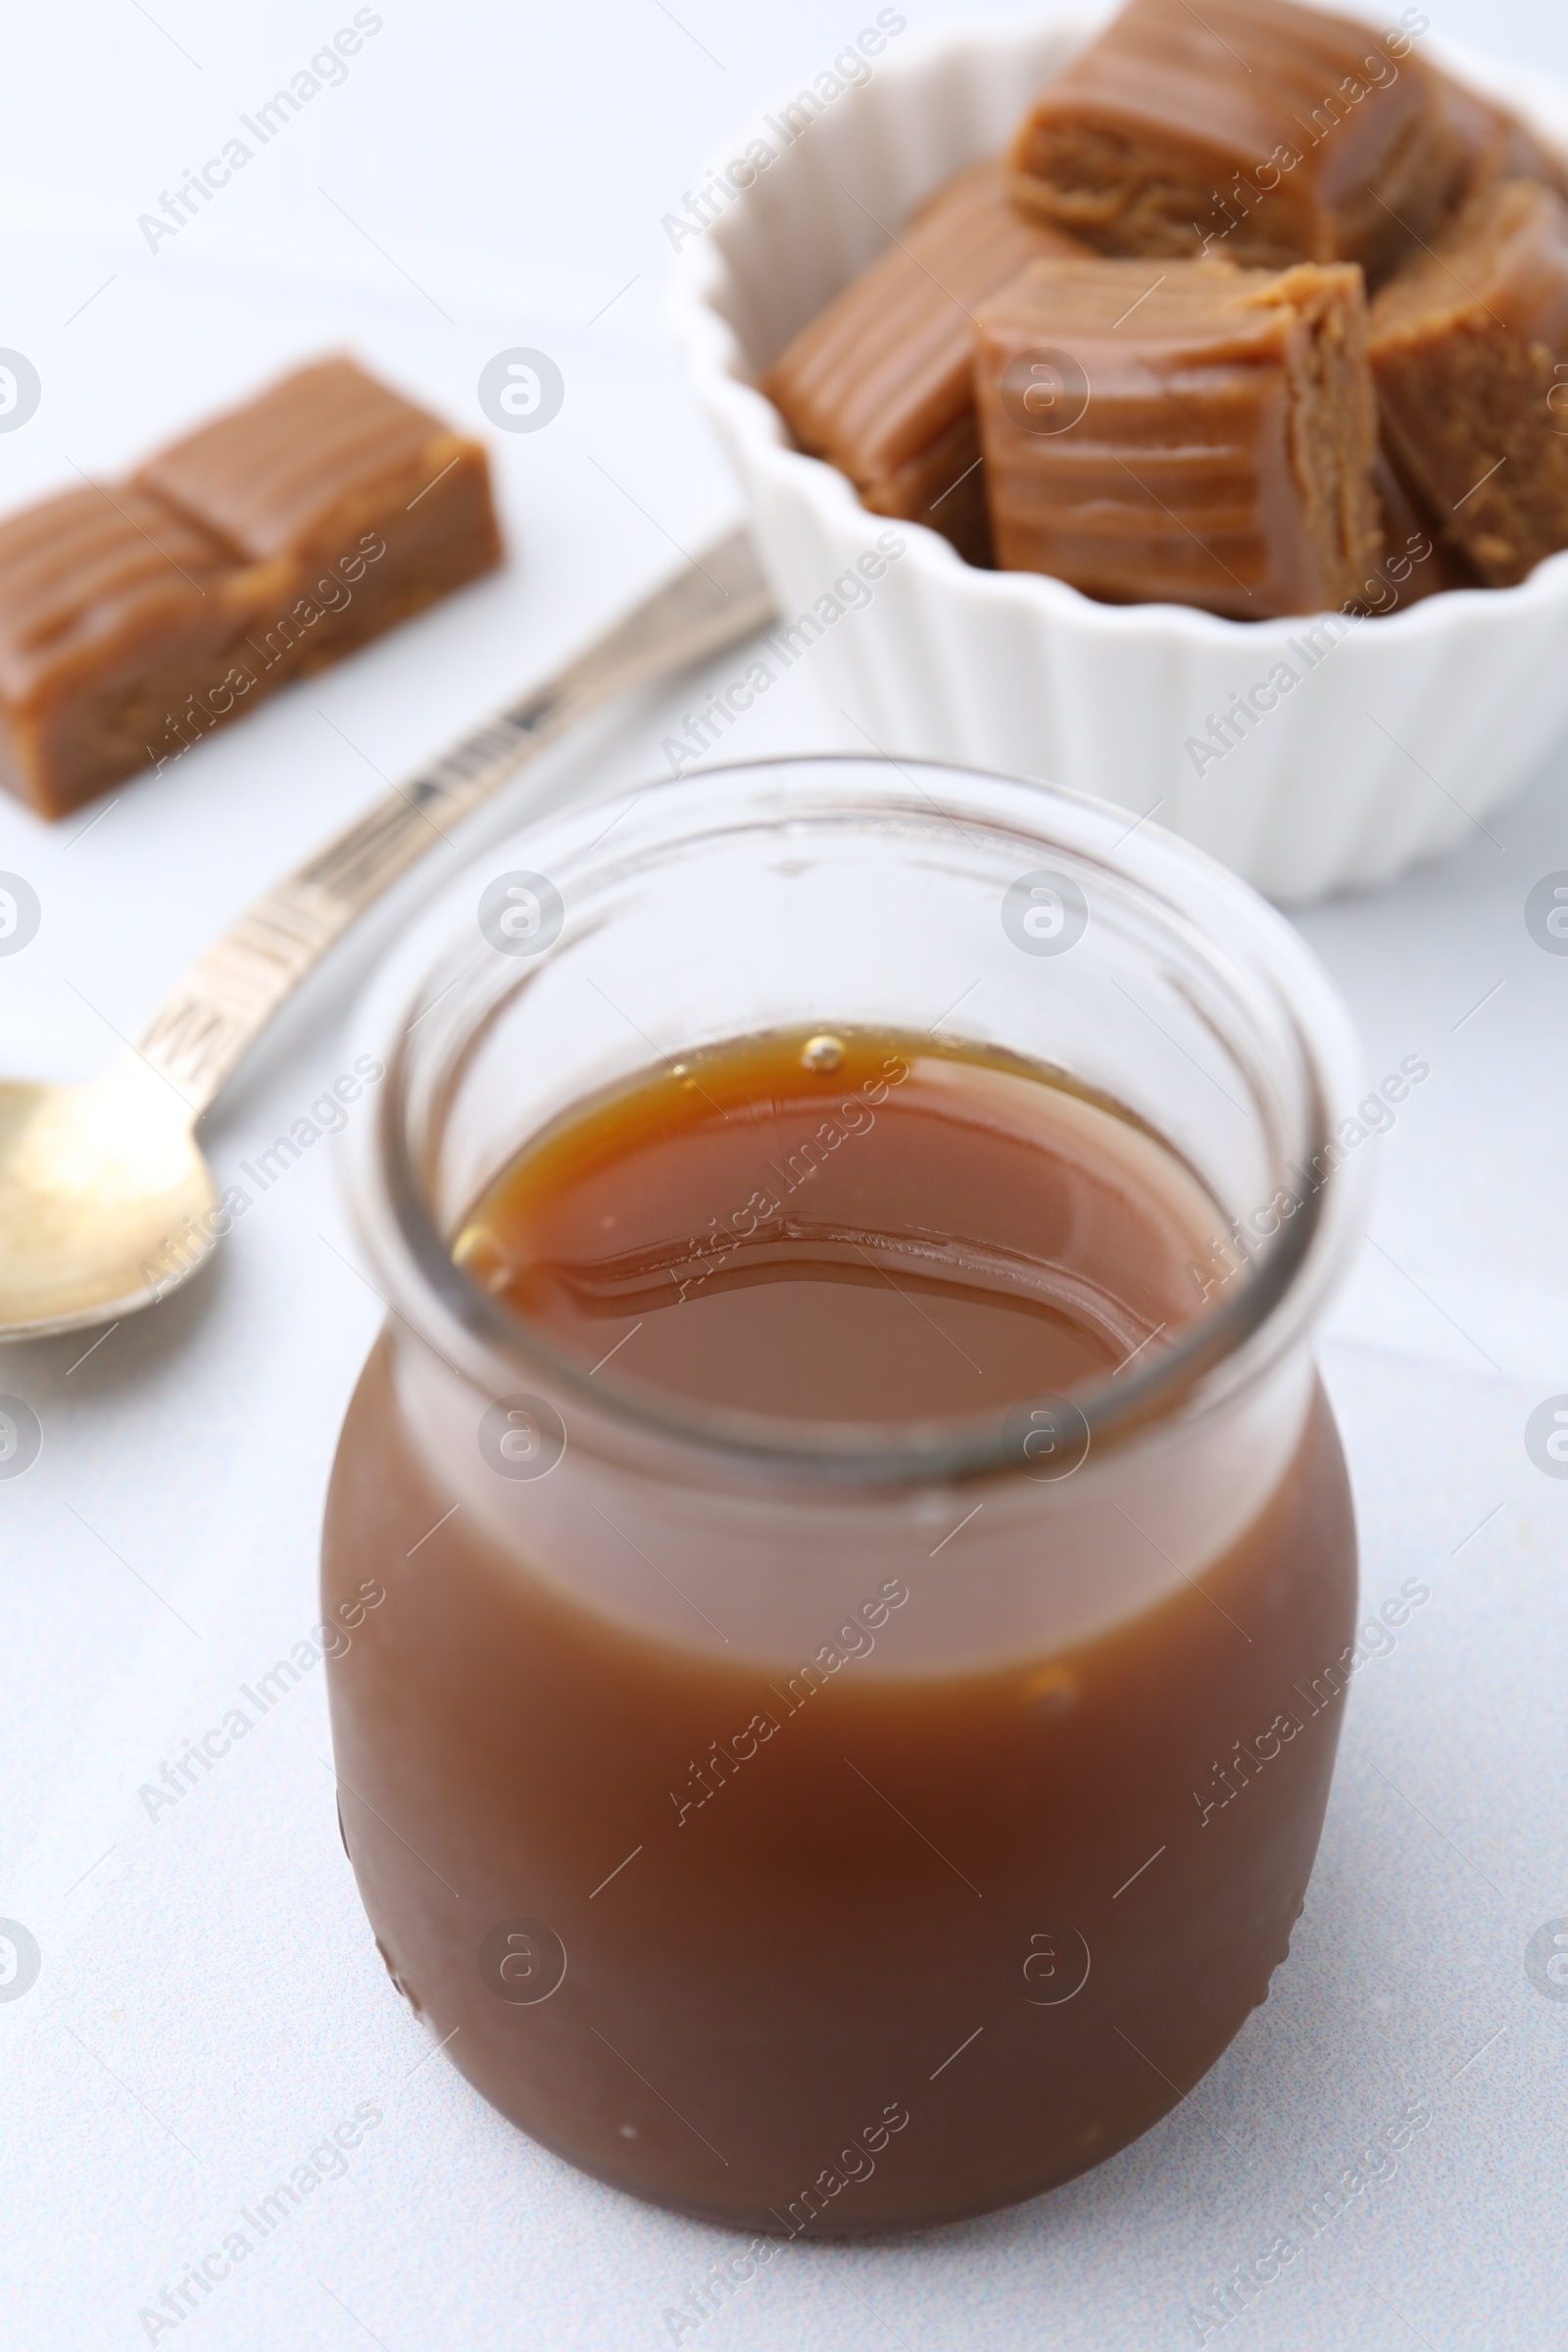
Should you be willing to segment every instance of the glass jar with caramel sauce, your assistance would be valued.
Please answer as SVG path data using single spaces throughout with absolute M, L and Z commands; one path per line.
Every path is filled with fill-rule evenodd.
M 1154 827 L 1086 799 L 949 768 L 836 758 L 736 767 L 548 821 L 444 902 L 379 979 L 367 1011 L 388 1077 L 353 1147 L 356 1214 L 390 1317 L 348 1410 L 325 1514 L 323 1610 L 376 1578 L 387 1595 L 328 1674 L 344 1839 L 386 1968 L 453 2064 L 520 2129 L 601 2178 L 671 2207 L 773 2235 L 846 2236 L 940 2223 L 1035 2195 L 1107 2157 L 1169 2111 L 1262 2002 L 1302 1906 L 1327 1800 L 1357 1583 L 1351 1499 L 1310 1340 L 1361 1228 L 1366 1161 L 1338 1139 L 1361 1087 L 1357 1050 L 1332 987 L 1291 927 L 1233 877 Z

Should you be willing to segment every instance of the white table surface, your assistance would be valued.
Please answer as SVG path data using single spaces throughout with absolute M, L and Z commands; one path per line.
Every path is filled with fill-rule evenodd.
M 27 1399 L 46 1433 L 37 1465 L 0 1488 L 0 1910 L 38 1939 L 38 1981 L 0 2008 L 0 2341 L 38 2352 L 147 2342 L 139 2315 L 362 2102 L 383 2115 L 349 2161 L 162 2341 L 237 2351 L 654 2346 L 672 2340 L 663 2316 L 730 2241 L 585 2180 L 498 2120 L 419 2034 L 378 1963 L 337 1838 L 320 1680 L 307 1680 L 179 1805 L 149 1820 L 136 1789 L 313 1623 L 319 1507 L 341 1412 L 375 1327 L 324 1144 L 265 1197 L 199 1284 L 109 1336 L 0 1350 L 0 1389 Z M 713 2346 L 1175 2347 L 1200 2340 L 1186 2314 L 1416 2100 L 1432 2121 L 1224 2333 L 1265 2352 L 1564 2344 L 1567 2011 L 1526 1977 L 1526 1940 L 1568 1908 L 1568 1492 L 1526 1455 L 1526 1415 L 1568 1383 L 1566 959 L 1541 953 L 1522 920 L 1529 887 L 1568 861 L 1568 745 L 1531 792 L 1446 864 L 1301 918 L 1361 1021 L 1375 1076 L 1419 1054 L 1433 1069 L 1385 1138 L 1369 1247 L 1322 1347 L 1353 1469 L 1371 1606 L 1418 1575 L 1433 1598 L 1354 1680 L 1327 1830 L 1305 1915 L 1270 1997 L 1198 2092 L 1133 2149 L 1053 2197 L 987 2221 L 875 2248 L 795 2248 L 702 2333 Z M 479 366 L 517 343 L 555 355 L 568 399 L 546 432 L 492 438 L 513 557 L 507 570 L 60 829 L 0 806 L 0 867 L 25 874 L 44 906 L 37 939 L 0 964 L 0 1069 L 83 1076 L 100 1065 L 217 925 L 380 787 L 549 663 L 736 512 L 733 485 L 685 395 L 661 326 L 667 211 L 737 119 L 820 69 L 873 12 L 623 0 L 589 10 L 391 4 L 350 71 L 173 242 L 147 253 L 135 218 L 352 18 L 290 1 L 218 25 L 191 0 L 88 0 L 10 26 L 0 143 L 6 261 L 0 342 L 31 358 L 45 386 L 37 416 L 0 441 L 0 507 L 122 463 L 299 357 L 341 343 L 476 430 Z M 352 994 L 376 947 L 455 861 L 443 851 L 247 1065 L 206 1130 L 220 1176 L 282 1129 L 353 1056 Z M 692 687 L 625 709 L 552 756 L 466 841 L 492 838 L 531 808 L 654 775 Z M 1438 12 L 1440 29 L 1564 71 L 1568 24 L 1550 0 L 1470 0 Z M 852 746 L 803 662 L 730 738 L 736 755 Z

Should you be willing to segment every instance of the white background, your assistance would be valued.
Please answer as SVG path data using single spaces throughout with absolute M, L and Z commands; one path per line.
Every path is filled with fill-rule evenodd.
M 0 1350 L 0 1388 L 29 1400 L 46 1430 L 40 1463 L 0 1490 L 0 1915 L 24 1921 L 44 1949 L 39 1982 L 0 2011 L 0 2336 L 35 2352 L 146 2342 L 136 2314 L 361 2101 L 385 2115 L 354 2160 L 179 2328 L 177 2340 L 226 2349 L 667 2344 L 661 2314 L 729 2242 L 586 2182 L 503 2125 L 423 2042 L 381 1973 L 337 1841 L 320 1686 L 306 1683 L 178 1808 L 149 1823 L 135 1789 L 312 1623 L 318 1511 L 340 1414 L 376 1324 L 322 1147 L 267 1197 L 200 1285 L 105 1340 Z M 1136 2148 L 1055 2197 L 985 2223 L 875 2249 L 795 2249 L 703 2334 L 713 2346 L 1163 2347 L 1198 2341 L 1182 2314 L 1416 2098 L 1433 2112 L 1393 2180 L 1362 2195 L 1227 2334 L 1266 2348 L 1476 2347 L 1560 2340 L 1567 2014 L 1526 1980 L 1526 1939 L 1568 1908 L 1567 1494 L 1525 1456 L 1526 1414 L 1568 1383 L 1563 1051 L 1568 961 L 1540 953 L 1522 924 L 1527 890 L 1568 859 L 1562 749 L 1539 785 L 1446 865 L 1302 918 L 1361 1020 L 1375 1076 L 1419 1054 L 1434 1070 L 1384 1140 L 1370 1246 L 1323 1348 L 1357 1485 L 1369 1604 L 1419 1574 L 1434 1599 L 1355 1681 L 1324 1848 L 1293 1953 L 1270 1997 L 1200 2090 Z M 351 7 L 287 0 L 263 12 L 98 0 L 12 14 L 0 96 L 0 343 L 31 357 L 45 386 L 36 416 L 0 440 L 0 507 L 120 466 L 299 357 L 343 344 L 472 430 L 482 362 L 515 343 L 555 355 L 568 397 L 548 431 L 492 440 L 512 557 L 506 571 L 60 829 L 0 807 L 0 865 L 29 878 L 45 908 L 38 939 L 0 965 L 0 1068 L 81 1076 L 101 1065 L 215 927 L 380 787 L 536 674 L 734 514 L 735 493 L 681 386 L 660 320 L 671 251 L 660 220 L 756 105 L 811 77 L 875 14 L 806 0 L 786 11 L 624 0 L 589 8 L 391 4 L 358 59 L 179 235 L 149 254 L 136 221 L 352 18 Z M 367 956 L 452 863 L 445 851 L 246 1068 L 206 1128 L 219 1179 L 298 1114 L 357 1050 L 342 1024 Z M 532 772 L 509 809 L 650 776 L 694 688 L 639 703 Z M 1437 29 L 1568 74 L 1568 20 L 1545 0 L 1455 0 Z M 731 738 L 738 757 L 839 742 L 803 662 Z M 946 12 L 914 4 L 906 42 Z

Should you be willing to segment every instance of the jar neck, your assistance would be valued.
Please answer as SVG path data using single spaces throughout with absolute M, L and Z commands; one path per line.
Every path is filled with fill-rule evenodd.
M 1024 1646 L 1058 1651 L 1079 1647 L 1190 1589 L 1242 1547 L 1289 1479 L 1307 1429 L 1316 1378 L 1304 1344 L 1276 1360 L 1263 1378 L 1186 1424 L 1153 1424 L 1113 1452 L 1092 1453 L 1070 1479 L 1047 1484 L 1007 1471 L 956 1484 L 934 1477 L 872 1488 L 825 1484 L 801 1473 L 741 1476 L 730 1456 L 642 1441 L 630 1450 L 577 1424 L 550 1468 L 538 1477 L 500 1476 L 475 1440 L 480 1416 L 495 1407 L 405 1327 L 392 1323 L 384 1348 L 401 1426 L 395 1444 L 421 1458 L 435 1509 L 461 1503 L 466 1544 L 480 1543 L 502 1574 L 523 1574 L 620 1630 L 734 1664 L 810 1656 L 845 1618 L 880 1597 L 891 1605 L 871 1672 L 947 1673 L 1000 1667 Z
M 1127 839 L 1121 813 L 1072 796 L 930 767 L 915 778 L 869 761 L 769 762 L 640 795 L 617 822 L 601 808 L 557 820 L 517 850 L 556 877 L 570 914 L 563 941 L 534 967 L 468 946 L 430 969 L 429 925 L 380 982 L 371 1003 L 387 1070 L 374 1141 L 356 1168 L 360 1220 L 393 1307 L 477 1396 L 543 1396 L 597 1457 L 635 1460 L 648 1478 L 679 1475 L 755 1491 L 911 1492 L 993 1477 L 1014 1466 L 994 1417 L 907 1427 L 808 1425 L 684 1402 L 592 1376 L 540 1330 L 521 1324 L 453 1264 L 451 1233 L 479 1186 L 463 1193 L 461 1139 L 495 1037 L 509 1024 L 526 1041 L 531 994 L 547 996 L 552 960 L 574 940 L 593 945 L 634 918 L 640 888 L 692 870 L 780 859 L 853 862 L 862 835 L 875 851 L 906 853 L 913 890 L 932 849 L 952 859 L 954 823 L 1004 880 L 1022 858 L 1074 863 L 1102 935 L 1135 979 L 1143 926 L 1172 1004 L 1200 997 L 1207 1030 L 1231 1056 L 1216 1087 L 1269 1143 L 1252 1148 L 1254 1200 L 1234 1195 L 1215 1222 L 1212 1297 L 1175 1346 L 1124 1378 L 1074 1394 L 1096 1457 L 1108 1457 L 1165 1428 L 1191 1428 L 1265 1380 L 1302 1346 L 1350 1254 L 1366 1170 L 1335 1142 L 1336 1123 L 1357 1092 L 1360 1061 L 1342 1007 L 1296 933 L 1233 877 L 1149 827 Z

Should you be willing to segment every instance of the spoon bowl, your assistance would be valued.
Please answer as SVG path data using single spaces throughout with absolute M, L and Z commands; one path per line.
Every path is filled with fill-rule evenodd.
M 114 1319 L 155 1300 L 197 1269 L 213 1247 L 215 1233 L 205 1221 L 218 1204 L 213 1179 L 194 1140 L 192 1111 L 159 1073 L 129 1054 L 85 1085 L 0 1082 L 0 1329 L 9 1337 L 41 1337 Z

